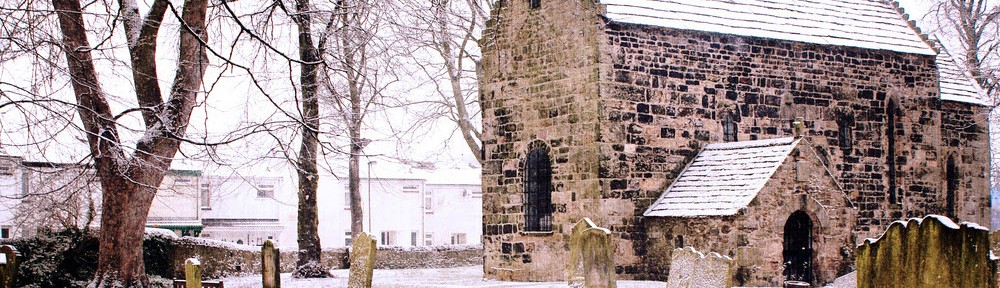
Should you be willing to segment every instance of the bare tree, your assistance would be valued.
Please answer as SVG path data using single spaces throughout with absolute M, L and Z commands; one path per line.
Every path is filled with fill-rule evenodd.
M 325 85 L 331 96 L 325 100 L 326 105 L 332 108 L 335 116 L 347 131 L 348 153 L 348 185 L 351 213 L 351 234 L 356 235 L 364 231 L 364 214 L 360 190 L 360 179 L 359 158 L 365 155 L 364 148 L 372 141 L 364 137 L 363 133 L 366 117 L 382 107 L 381 98 L 386 87 L 395 82 L 393 42 L 385 35 L 380 35 L 384 17 L 388 7 L 384 1 L 361 1 L 341 0 L 335 12 L 336 21 L 332 23 L 330 30 L 337 40 L 325 55 L 330 67 L 327 71 Z
M 939 0 L 934 6 L 930 13 L 937 24 L 936 31 L 944 36 L 956 40 L 960 48 L 959 53 L 959 60 L 970 75 L 992 96 L 997 84 L 996 62 L 998 58 L 999 38 L 1000 26 L 998 22 L 1000 15 L 1000 6 L 990 5 L 988 0 Z
M 489 1 L 471 0 L 436 0 L 430 1 L 398 0 L 399 11 L 405 11 L 394 20 L 399 34 L 405 38 L 405 42 L 412 44 L 409 58 L 425 80 L 423 84 L 429 87 L 435 97 L 426 102 L 412 104 L 426 104 L 425 122 L 443 118 L 453 123 L 456 131 L 480 164 L 483 162 L 482 153 L 477 80 L 476 75 L 479 63 L 480 51 L 478 45 L 478 38 L 484 26 L 490 11 Z
M 138 107 L 134 110 L 141 113 L 145 131 L 131 153 L 124 149 L 118 131 L 117 115 L 113 115 L 107 97 L 100 84 L 91 51 L 83 9 L 78 0 L 55 0 L 51 3 L 57 13 L 62 39 L 62 43 L 79 114 L 102 189 L 102 207 L 98 266 L 93 287 L 149 287 L 143 263 L 142 248 L 144 226 L 153 197 L 181 144 L 208 65 L 208 58 L 204 43 L 207 39 L 206 26 L 207 0 L 185 0 L 180 13 L 168 0 L 155 0 L 146 16 L 140 15 L 137 3 L 133 0 L 121 0 L 118 12 L 127 41 Z M 182 27 L 179 42 L 177 73 L 165 102 L 160 90 L 157 69 L 157 38 L 162 20 L 168 9 L 181 19 Z

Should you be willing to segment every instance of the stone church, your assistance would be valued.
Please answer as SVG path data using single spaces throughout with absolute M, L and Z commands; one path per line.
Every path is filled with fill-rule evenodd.
M 730 256 L 736 260 L 735 285 L 775 286 L 788 279 L 823 284 L 853 269 L 854 246 L 867 237 L 876 237 L 891 221 L 933 213 L 985 225 L 989 223 L 987 108 L 977 85 L 957 69 L 953 60 L 919 32 L 896 2 L 880 0 L 511 0 L 498 0 L 483 35 L 480 83 L 484 127 L 483 206 L 484 274 L 489 279 L 525 281 L 563 281 L 571 226 L 585 216 L 612 232 L 616 270 L 619 279 L 667 279 L 672 249 L 685 246 Z

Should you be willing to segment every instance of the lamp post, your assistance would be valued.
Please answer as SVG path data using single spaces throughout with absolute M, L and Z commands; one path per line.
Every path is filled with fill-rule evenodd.
M 373 231 L 372 224 L 372 218 L 371 201 L 372 203 L 371 194 L 371 167 L 375 164 L 377 164 L 377 162 L 371 159 L 368 163 L 367 191 L 368 205 L 367 209 L 368 221 L 368 233 L 370 236 Z

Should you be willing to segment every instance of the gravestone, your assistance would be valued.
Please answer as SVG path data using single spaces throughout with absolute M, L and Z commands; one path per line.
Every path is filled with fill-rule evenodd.
M 372 279 L 376 250 L 376 241 L 366 233 L 362 232 L 353 239 L 353 243 L 350 252 L 350 264 L 348 284 L 348 288 L 370 288 L 372 285 Z
M 201 277 L 201 272 L 200 261 L 194 258 L 190 258 L 185 261 L 185 282 L 186 288 L 202 288 Z
M 857 275 L 857 287 L 996 287 L 995 266 L 990 257 L 989 230 L 974 223 L 964 223 L 957 225 L 945 216 L 930 215 L 921 219 L 912 218 L 907 221 L 897 221 L 890 224 L 886 231 L 877 239 L 866 239 L 857 249 L 856 259 Z
M 616 287 L 613 254 L 610 238 L 610 233 L 608 229 L 598 227 L 588 218 L 584 218 L 573 227 L 570 243 L 570 260 L 567 273 L 567 281 L 570 287 Z
M 14 287 L 14 282 L 17 273 L 19 261 L 18 256 L 20 256 L 19 252 L 13 246 L 7 245 L 2 245 L 0 248 L 0 288 L 7 288 Z
M 668 277 L 667 287 L 671 288 L 694 287 L 731 287 L 731 283 L 733 268 L 733 261 L 730 257 L 721 255 L 713 252 L 706 255 L 697 251 L 692 247 L 674 249 L 672 255 L 670 265 L 670 271 Z
M 274 243 L 267 239 L 261 249 L 262 273 L 262 280 L 263 288 L 280 288 L 280 253 L 279 249 L 275 248 Z

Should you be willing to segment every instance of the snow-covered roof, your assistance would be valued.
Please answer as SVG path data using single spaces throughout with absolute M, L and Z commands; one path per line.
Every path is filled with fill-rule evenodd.
M 944 49 L 942 48 L 936 59 L 939 74 L 940 96 L 941 100 L 960 102 L 978 105 L 988 105 L 985 95 L 979 85 L 974 81 L 973 77 L 958 65 L 954 58 Z
M 775 139 L 711 144 L 706 145 L 676 179 L 646 211 L 643 216 L 678 217 L 717 216 L 736 214 L 740 209 L 745 207 L 752 201 L 797 144 L 799 140 L 792 138 Z
M 886 50 L 927 55 L 935 55 L 934 51 L 907 21 L 893 3 L 882 0 L 599 0 L 606 8 L 605 16 L 612 21 L 674 28 L 813 43 Z

